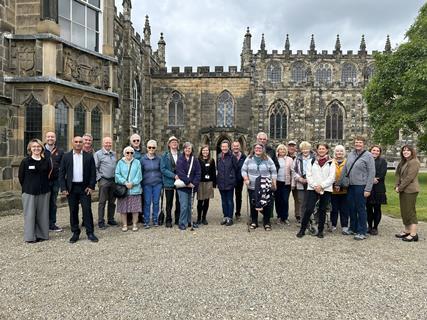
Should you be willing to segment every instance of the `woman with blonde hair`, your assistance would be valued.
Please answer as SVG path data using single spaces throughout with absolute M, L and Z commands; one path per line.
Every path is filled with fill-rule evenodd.
M 331 197 L 331 202 L 332 208 L 330 217 L 332 226 L 331 230 L 332 232 L 336 231 L 338 220 L 339 215 L 342 231 L 346 232 L 348 229 L 348 220 L 349 216 L 347 200 L 347 188 L 339 186 L 340 177 L 343 169 L 346 163 L 346 152 L 344 146 L 338 144 L 334 149 L 334 154 L 333 163 L 335 164 L 336 172 L 335 181 L 333 185 L 333 191 Z
M 417 158 L 415 149 L 408 145 L 404 145 L 401 149 L 401 160 L 397 167 L 395 177 L 396 177 L 395 190 L 399 195 L 400 208 L 404 229 L 401 233 L 396 234 L 396 237 L 401 238 L 402 240 L 407 242 L 418 241 L 417 226 L 418 222 L 416 214 L 416 201 L 419 191 L 418 175 L 420 167 L 420 163 Z
M 24 221 L 24 240 L 28 243 L 33 243 L 49 239 L 49 201 L 50 197 L 49 178 L 52 171 L 51 161 L 45 158 L 43 143 L 37 139 L 32 139 L 27 146 L 27 150 L 28 156 L 22 160 L 19 169 L 18 177 L 22 188 L 22 197 Z
M 277 217 L 277 223 L 284 223 L 288 225 L 290 224 L 288 219 L 289 215 L 289 197 L 293 183 L 293 178 L 292 171 L 293 162 L 292 158 L 288 156 L 288 148 L 284 144 L 280 144 L 276 150 L 276 154 L 279 165 L 277 175 L 277 189 L 275 192 L 275 201 Z
M 137 224 L 138 220 L 138 215 L 142 208 L 141 197 L 142 190 L 141 185 L 142 177 L 140 160 L 134 159 L 134 149 L 129 146 L 123 149 L 123 153 L 124 157 L 118 161 L 115 171 L 115 182 L 118 184 L 125 185 L 127 189 L 127 194 L 124 198 L 119 198 L 117 202 L 117 212 L 120 213 L 122 222 L 122 231 L 128 231 L 127 213 L 132 213 L 132 222 L 133 226 L 131 230 L 136 231 L 138 230 Z

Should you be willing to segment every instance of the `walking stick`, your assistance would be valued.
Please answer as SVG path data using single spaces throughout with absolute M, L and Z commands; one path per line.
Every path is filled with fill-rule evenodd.
M 190 217 L 191 227 L 190 231 L 194 231 L 194 227 L 195 228 L 199 227 L 196 225 L 195 227 L 195 224 L 193 220 L 192 219 L 193 213 L 193 209 L 194 205 L 193 207 L 194 197 L 194 186 L 191 190 L 191 215 Z
M 249 200 L 250 202 L 249 196 L 248 187 L 246 187 L 246 194 L 247 192 L 246 200 L 247 222 L 247 230 L 250 234 L 250 223 L 251 225 L 250 213 Z
M 163 202 L 164 194 L 164 188 L 162 188 L 161 193 L 161 210 L 158 217 L 158 223 L 160 226 L 163 225 L 165 219 L 164 206 Z

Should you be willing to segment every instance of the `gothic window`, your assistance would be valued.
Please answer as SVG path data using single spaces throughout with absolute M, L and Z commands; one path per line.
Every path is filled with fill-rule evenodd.
M 33 139 L 37 138 L 38 139 L 42 139 L 42 108 L 41 104 L 37 102 L 36 98 L 32 98 L 32 100 L 26 105 L 25 112 L 25 121 L 24 144 L 24 153 L 27 154 L 27 146 L 29 142 Z
M 177 93 L 179 92 L 174 92 L 169 103 L 168 114 L 169 122 L 169 126 L 180 126 L 184 125 L 184 107 L 181 94 Z
M 341 81 L 344 83 L 348 82 L 355 83 L 357 79 L 357 74 L 355 65 L 351 63 L 344 63 L 342 67 L 342 76 Z
M 291 74 L 291 78 L 293 82 L 298 83 L 305 82 L 306 80 L 306 70 L 305 66 L 303 62 L 296 62 L 292 65 Z
M 130 115 L 131 119 L 130 120 L 131 122 L 131 126 L 136 127 L 138 127 L 139 113 L 139 97 L 138 82 L 136 81 L 133 82 L 132 99 L 133 97 L 132 102 Z
M 234 122 L 234 102 L 233 98 L 229 92 L 227 91 L 223 91 L 219 97 L 218 99 L 217 114 L 217 126 L 220 127 L 232 127 Z
M 326 118 L 326 139 L 335 140 L 339 140 L 343 139 L 343 111 L 341 107 L 336 103 L 334 103 L 328 108 Z
M 269 129 L 271 139 L 284 139 L 287 137 L 287 133 L 288 119 L 287 109 L 283 101 L 277 101 L 271 108 L 269 116 Z
M 316 70 L 316 82 L 319 84 L 330 84 L 332 80 L 332 72 L 331 68 L 329 64 L 320 64 L 318 68 Z
M 100 33 L 99 22 L 102 18 L 102 13 L 100 4 L 100 0 L 58 0 L 58 12 L 60 29 L 62 38 L 82 47 L 95 51 L 99 51 Z
M 365 70 L 365 80 L 368 81 L 371 79 L 374 74 L 375 71 L 373 66 L 371 65 L 369 65 Z
M 280 83 L 281 81 L 281 69 L 280 64 L 276 63 L 272 63 L 267 66 L 267 80 L 271 82 L 272 83 Z
M 93 137 L 93 147 L 96 151 L 97 150 L 101 148 L 102 132 L 102 113 L 99 108 L 100 107 L 97 107 L 92 110 L 91 115 L 91 133 Z
M 85 132 L 86 128 L 86 114 L 85 110 L 82 105 L 78 105 L 74 110 L 74 136 L 83 136 Z
M 68 145 L 68 111 L 69 109 L 67 105 L 62 100 L 56 105 L 55 112 L 55 125 L 56 141 L 56 145 L 63 149 L 67 149 Z

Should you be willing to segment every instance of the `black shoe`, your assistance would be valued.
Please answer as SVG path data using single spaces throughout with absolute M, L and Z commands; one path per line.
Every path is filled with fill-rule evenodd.
M 297 234 L 296 236 L 299 238 L 302 238 L 305 234 L 305 232 L 300 230 Z
M 374 236 L 377 235 L 378 235 L 378 230 L 373 228 L 372 230 L 371 228 L 370 234 Z
M 98 223 L 99 230 L 100 229 L 105 230 L 108 226 L 103 222 L 102 222 Z
M 174 224 L 179 226 L 179 221 L 175 221 Z
M 42 242 L 48 240 L 46 239 L 40 238 L 36 238 L 36 242 Z
M 201 225 L 201 223 L 202 225 L 201 220 L 197 220 L 195 223 L 198 225 Z M 193 223 L 194 223 L 194 222 L 193 221 Z
M 204 225 L 208 225 L 208 222 L 205 217 L 203 220 L 202 218 L 202 224 Z
M 229 218 L 229 220 L 228 218 L 225 224 L 227 226 L 232 226 L 233 224 L 233 220 Z
M 236 213 L 235 215 L 236 219 L 236 221 L 240 221 L 241 219 L 241 214 L 240 213 Z
M 118 226 L 118 223 L 114 220 L 110 220 L 112 221 L 108 221 L 108 225 L 113 226 Z
M 193 220 L 192 227 L 193 228 L 199 228 L 199 223 L 198 222 L 194 222 Z
M 402 241 L 409 242 L 417 242 L 419 239 L 418 234 L 417 234 L 413 236 L 409 234 L 407 237 L 402 238 Z
M 76 243 L 79 239 L 79 234 L 75 233 L 73 233 L 73 234 L 69 241 L 71 243 Z
M 411 234 L 409 233 L 399 233 L 394 235 L 396 236 L 394 237 L 400 238 L 404 238 L 408 236 L 409 235 Z
M 319 238 L 324 238 L 324 236 L 323 232 L 318 232 L 316 236 Z
M 227 223 L 227 219 L 225 218 L 221 221 L 220 225 L 225 225 Z
M 172 222 L 168 221 L 167 223 L 166 221 L 166 228 L 172 228 Z
M 187 225 L 189 228 L 192 227 L 192 223 L 188 223 L 188 225 Z
M 88 240 L 90 240 L 92 242 L 97 242 L 99 241 L 97 237 L 93 234 L 88 234 L 87 236 Z

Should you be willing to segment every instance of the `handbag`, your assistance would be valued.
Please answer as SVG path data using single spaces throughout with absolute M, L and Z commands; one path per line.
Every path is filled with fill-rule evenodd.
M 182 188 L 183 188 L 187 185 L 180 179 L 176 179 L 178 180 L 175 180 L 174 184 L 177 189 Z M 190 177 L 190 173 L 193 165 L 194 157 L 193 155 L 191 161 L 187 176 L 188 178 Z
M 340 185 L 344 188 L 348 188 L 350 183 L 350 181 L 349 176 L 352 169 L 354 165 L 357 161 L 366 151 L 365 149 L 355 160 L 352 164 L 348 172 L 342 177 Z
M 114 186 L 113 195 L 117 198 L 123 198 L 127 196 L 128 192 L 128 188 L 123 184 L 117 184 L 117 182 Z M 128 181 L 131 169 L 133 163 L 133 159 L 130 165 L 126 181 Z

